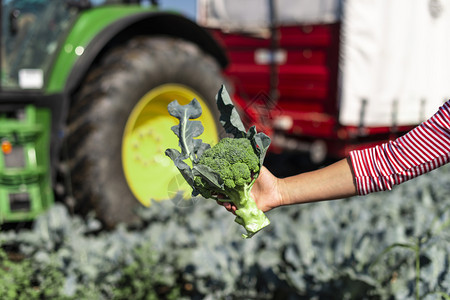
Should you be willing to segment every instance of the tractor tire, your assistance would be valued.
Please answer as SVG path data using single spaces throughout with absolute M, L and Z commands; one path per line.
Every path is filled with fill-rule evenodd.
M 67 161 L 71 185 L 71 195 L 75 200 L 74 211 L 83 214 L 93 211 L 106 228 L 113 228 L 119 223 L 134 225 L 137 221 L 137 210 L 145 206 L 151 206 L 151 201 L 170 198 L 168 185 L 177 172 L 172 163 L 164 154 L 166 148 L 178 148 L 178 139 L 169 128 L 178 122 L 167 113 L 167 104 L 176 99 L 181 103 L 187 104 L 194 97 L 200 101 L 206 120 L 205 133 L 210 141 L 203 139 L 206 143 L 217 141 L 218 133 L 218 113 L 214 98 L 224 81 L 220 68 L 215 60 L 202 52 L 196 45 L 180 39 L 158 36 L 158 37 L 135 37 L 123 45 L 114 47 L 102 56 L 88 74 L 74 96 L 69 113 L 66 137 Z

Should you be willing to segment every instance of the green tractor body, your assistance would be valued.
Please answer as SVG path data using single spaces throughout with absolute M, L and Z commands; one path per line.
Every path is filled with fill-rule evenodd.
M 195 97 L 203 104 L 206 129 L 202 137 L 212 144 L 218 139 L 217 112 L 213 98 L 223 81 L 222 70 L 228 61 L 221 48 L 207 32 L 190 20 L 176 13 L 162 11 L 156 6 L 124 3 L 134 1 L 105 1 L 100 5 L 94 5 L 88 1 L 1 0 L 1 32 L 0 139 L 0 222 L 31 220 L 54 203 L 55 199 L 60 198 L 75 211 L 83 213 L 93 210 L 106 226 L 114 226 L 119 222 L 132 223 L 139 207 L 151 205 L 152 201 L 164 200 L 179 194 L 179 190 L 190 193 L 180 180 L 178 173 L 164 155 L 165 148 L 178 146 L 170 127 L 177 122 L 169 116 L 166 109 L 168 103 L 176 98 L 181 103 L 187 103 Z

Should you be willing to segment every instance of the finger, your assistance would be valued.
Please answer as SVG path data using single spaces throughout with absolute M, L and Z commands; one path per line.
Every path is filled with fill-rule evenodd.
M 232 204 L 229 202 L 223 202 L 223 206 L 229 211 L 231 211 L 232 207 Z

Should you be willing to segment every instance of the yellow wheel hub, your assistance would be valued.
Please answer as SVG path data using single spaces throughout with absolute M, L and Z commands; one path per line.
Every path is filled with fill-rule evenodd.
M 178 137 L 172 132 L 171 127 L 178 124 L 178 120 L 168 114 L 167 106 L 171 101 L 176 100 L 183 105 L 187 104 L 195 97 L 202 106 L 202 115 L 199 119 L 206 130 L 200 137 L 205 143 L 214 144 L 218 142 L 218 132 L 213 114 L 209 109 L 204 100 L 194 91 L 187 87 L 176 84 L 166 84 L 151 90 L 137 103 L 129 117 L 125 129 L 122 144 L 122 161 L 124 173 L 129 187 L 134 195 L 143 205 L 147 206 L 151 204 L 152 199 L 158 201 L 172 198 L 182 192 L 184 199 L 189 199 L 192 189 L 182 178 L 178 170 L 170 159 L 164 153 L 167 148 L 174 148 L 179 150 Z

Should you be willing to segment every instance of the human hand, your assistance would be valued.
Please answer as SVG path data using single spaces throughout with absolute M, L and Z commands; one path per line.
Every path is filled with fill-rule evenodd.
M 259 176 L 255 181 L 255 182 L 250 193 L 252 198 L 256 203 L 259 209 L 266 212 L 274 208 L 282 205 L 282 195 L 281 190 L 282 180 L 274 176 L 268 169 L 263 166 L 261 169 Z M 226 209 L 234 214 L 237 208 L 233 203 L 229 202 L 217 201 L 218 204 L 224 206 Z

